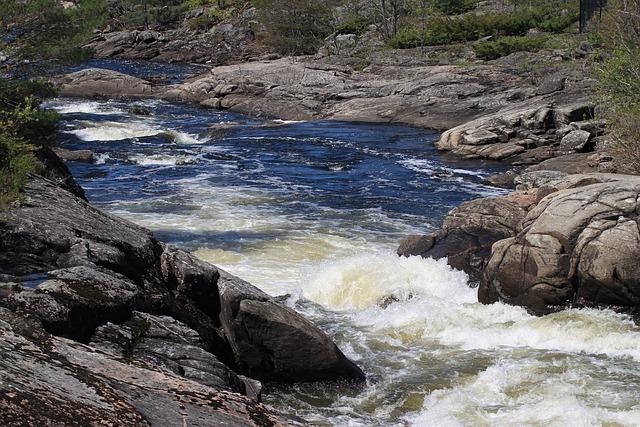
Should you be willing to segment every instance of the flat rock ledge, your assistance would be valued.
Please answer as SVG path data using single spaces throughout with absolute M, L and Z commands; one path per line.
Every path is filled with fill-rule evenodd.
M 640 308 L 640 267 L 637 261 L 640 256 L 640 177 L 627 175 L 595 173 L 569 175 L 563 172 L 542 170 L 524 173 L 515 179 L 519 191 L 504 197 L 480 199 L 465 203 L 448 215 L 441 230 L 426 236 L 412 236 L 400 245 L 399 254 L 438 258 L 448 257 L 450 266 L 466 271 L 479 284 L 478 297 L 480 302 L 490 304 L 499 301 L 525 307 L 531 312 L 540 315 L 571 307 L 602 307 L 637 315 Z
M 183 251 L 158 242 L 148 230 L 93 208 L 82 198 L 43 176 L 31 175 L 20 200 L 0 214 L 0 420 L 3 424 L 108 423 L 127 425 L 294 425 L 296 421 L 260 405 L 261 380 L 285 382 L 337 380 L 364 380 L 364 373 L 338 349 L 327 335 L 303 316 L 246 282 Z M 61 161 L 61 173 L 69 172 Z

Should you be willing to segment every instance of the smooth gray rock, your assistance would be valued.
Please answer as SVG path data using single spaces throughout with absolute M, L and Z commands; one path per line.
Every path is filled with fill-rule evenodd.
M 575 152 L 582 153 L 594 150 L 593 149 L 593 145 L 589 143 L 592 137 L 591 133 L 585 130 L 574 130 L 565 135 L 560 142 L 560 151 L 566 153 L 570 153 Z
M 144 97 L 151 96 L 153 92 L 150 82 L 138 78 L 114 71 L 103 69 L 91 68 L 68 74 L 57 79 L 56 83 L 59 85 L 60 94 L 64 96 L 76 96 L 91 97 L 95 96 L 118 97 Z

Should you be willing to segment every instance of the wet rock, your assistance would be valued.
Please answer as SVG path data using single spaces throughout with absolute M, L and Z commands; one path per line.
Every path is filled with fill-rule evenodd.
M 134 106 L 129 109 L 129 113 L 134 115 L 143 116 L 149 116 L 151 115 L 151 111 L 147 108 L 140 106 Z
M 217 98 L 213 97 L 215 98 L 210 98 L 200 102 L 201 107 L 216 109 L 220 109 L 221 107 L 221 98 Z
M 94 153 L 90 150 L 69 150 L 61 148 L 54 148 L 54 152 L 62 159 L 66 161 L 75 161 L 87 163 L 93 163 L 94 159 Z
M 290 308 L 276 302 L 266 294 L 245 282 L 227 273 L 222 273 L 218 283 L 222 310 L 220 319 L 233 351 L 236 362 L 242 371 L 255 378 L 285 381 L 310 381 L 343 378 L 363 380 L 365 375 L 355 364 L 348 359 L 327 336 L 310 322 Z
M 518 200 L 512 197 L 495 197 L 491 198 L 473 200 L 462 204 L 448 213 L 441 228 L 437 231 L 424 236 L 411 236 L 401 243 L 397 253 L 401 256 L 408 256 L 417 255 L 427 258 L 437 259 L 446 257 L 450 266 L 464 271 L 469 275 L 472 282 L 478 281 L 491 252 L 491 247 L 495 242 L 515 235 L 520 225 L 527 212 L 526 208 L 531 202 Z
M 502 240 L 494 244 L 489 261 L 483 275 L 479 291 L 479 301 L 486 303 L 501 301 L 526 307 L 535 313 L 542 314 L 573 304 L 591 306 L 611 306 L 621 309 L 634 310 L 640 302 L 640 272 L 637 261 L 639 254 L 638 214 L 640 191 L 640 178 L 631 176 L 594 174 L 589 181 L 588 176 L 571 178 L 574 187 L 552 193 L 531 210 L 523 222 L 523 229 L 514 237 Z

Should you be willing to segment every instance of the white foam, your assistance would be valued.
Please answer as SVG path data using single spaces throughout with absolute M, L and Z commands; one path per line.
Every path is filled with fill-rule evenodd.
M 423 341 L 458 347 L 464 350 L 488 350 L 506 347 L 517 347 L 633 358 L 640 362 L 640 329 L 627 317 L 605 310 L 568 310 L 543 317 L 530 316 L 523 308 L 502 304 L 484 305 L 477 303 L 476 290 L 468 287 L 466 275 L 449 267 L 444 260 L 423 259 L 419 257 L 401 258 L 392 253 L 375 253 L 358 255 L 309 267 L 305 270 L 301 284 L 306 297 L 332 308 L 342 310 L 355 310 L 352 317 L 356 323 L 386 335 L 398 336 L 407 342 Z M 403 301 L 383 309 L 377 303 L 390 294 Z
M 87 142 L 100 141 L 114 141 L 137 138 L 154 136 L 164 133 L 162 129 L 155 128 L 145 124 L 139 123 L 111 122 L 101 122 L 97 123 L 89 122 L 83 122 L 84 128 L 67 131 L 67 133 L 74 134 L 80 139 Z
M 635 400 L 634 395 L 609 389 L 601 396 L 588 397 L 590 388 L 597 385 L 598 380 L 582 369 L 573 365 L 571 360 L 557 361 L 542 361 L 529 358 L 518 360 L 501 360 L 474 377 L 463 381 L 456 387 L 434 391 L 425 398 L 423 411 L 416 415 L 404 417 L 410 424 L 418 426 L 428 425 L 451 426 L 480 425 L 511 426 L 536 425 L 563 426 L 598 426 L 609 423 L 620 425 L 636 425 L 640 419 L 640 408 L 631 406 Z M 626 403 L 627 409 L 615 407 L 622 402 Z
M 193 156 L 176 156 L 154 155 L 144 156 L 146 155 L 136 155 L 129 158 L 130 160 L 140 165 L 145 166 L 173 166 L 177 165 L 190 164 L 196 162 L 196 158 Z
M 43 103 L 43 107 L 46 108 L 52 109 L 61 114 L 76 114 L 80 113 L 84 114 L 105 115 L 123 114 L 125 111 L 109 103 L 93 101 L 60 100 L 59 100 L 54 100 Z
M 94 155 L 95 160 L 95 164 L 104 164 L 111 158 L 109 154 L 107 153 L 98 153 Z

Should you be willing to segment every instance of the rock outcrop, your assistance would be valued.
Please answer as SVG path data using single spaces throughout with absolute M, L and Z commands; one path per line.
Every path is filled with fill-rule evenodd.
M 43 330 L 39 321 L 28 316 L 0 307 L 0 421 L 4 425 L 69 425 L 170 426 L 196 425 L 269 426 L 301 425 L 301 423 L 278 414 L 249 397 L 224 390 L 216 385 L 212 387 L 192 373 L 206 371 L 209 366 L 204 362 L 192 358 L 180 363 L 196 365 L 196 369 L 177 373 L 169 369 L 159 369 L 157 361 L 149 357 L 138 358 L 133 350 L 134 357 L 124 357 L 73 341 L 51 335 Z M 161 352 L 161 356 L 177 357 L 177 353 L 170 353 L 175 348 L 149 343 L 144 338 L 139 345 Z M 173 331 L 156 330 L 151 325 L 149 329 L 163 339 Z
M 344 356 L 328 336 L 301 315 L 247 283 L 178 249 L 157 242 L 148 230 L 95 209 L 83 199 L 41 176 L 32 175 L 26 184 L 21 200 L 0 215 L 0 305 L 5 323 L 0 322 L 0 333 L 12 339 L 23 350 L 10 352 L 14 345 L 0 349 L 1 360 L 15 362 L 7 372 L 15 377 L 8 382 L 0 382 L 0 408 L 6 407 L 4 422 L 29 413 L 21 401 L 43 409 L 30 413 L 36 423 L 58 422 L 78 417 L 87 423 L 113 419 L 106 415 L 116 405 L 122 412 L 122 423 L 129 425 L 150 423 L 166 425 L 163 415 L 175 426 L 179 417 L 201 417 L 201 423 L 237 425 L 286 422 L 253 401 L 260 397 L 260 383 L 248 377 L 286 382 L 365 378 L 363 372 Z M 5 319 L 14 318 L 17 325 L 29 321 L 29 331 L 37 329 L 37 341 Z M 35 382 L 8 399 L 12 384 Z M 77 396 L 55 410 L 57 403 L 67 393 Z M 20 371 L 30 364 L 36 366 L 31 379 Z M 44 378 L 56 365 L 60 375 Z M 101 403 L 98 397 L 105 393 L 112 399 Z M 46 393 L 49 386 L 61 392 Z
M 640 205 L 640 178 L 631 176 L 594 174 L 582 176 L 569 176 L 569 187 L 553 192 L 542 199 L 538 205 L 529 212 L 522 225 L 522 230 L 514 237 L 499 241 L 494 246 L 479 289 L 479 300 L 485 303 L 499 301 L 524 306 L 537 313 L 544 313 L 568 306 L 602 306 L 634 311 L 640 303 L 640 268 L 637 262 L 640 251 L 639 213 Z M 566 187 L 566 181 L 560 181 L 561 186 Z
M 426 236 L 409 236 L 398 248 L 399 255 L 417 255 L 436 258 L 447 257 L 450 265 L 469 273 L 471 284 L 479 282 L 478 301 L 488 304 L 499 301 L 524 307 L 536 314 L 544 314 L 569 307 L 607 307 L 636 314 L 640 306 L 640 268 L 636 262 L 640 253 L 640 177 L 626 175 L 597 173 L 573 174 L 557 171 L 536 170 L 520 174 L 514 181 L 518 190 L 507 196 L 478 199 L 463 204 L 448 214 L 441 229 Z
M 449 265 L 457 269 L 463 270 L 469 275 L 472 282 L 479 282 L 480 278 L 491 252 L 491 246 L 498 241 L 515 235 L 527 212 L 527 208 L 532 202 L 530 198 L 524 197 L 505 196 L 473 200 L 462 204 L 448 213 L 440 229 L 427 235 L 420 235 L 411 236 L 404 240 L 398 249 L 398 254 L 402 256 L 419 256 L 436 259 L 447 258 Z
M 61 94 L 65 96 L 94 97 L 148 97 L 153 95 L 152 87 L 150 82 L 125 74 L 114 71 L 96 68 L 89 68 L 83 70 L 71 73 L 56 79 Z

